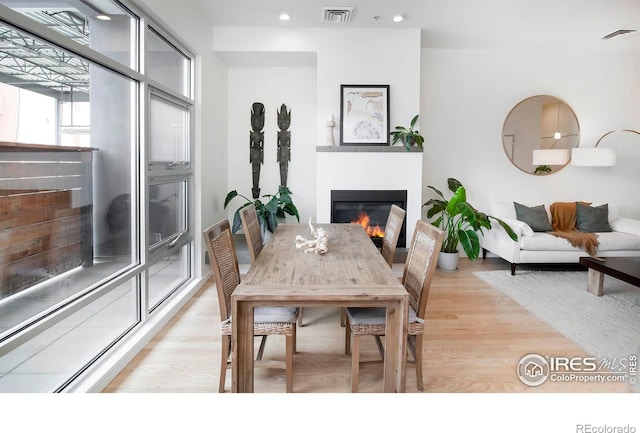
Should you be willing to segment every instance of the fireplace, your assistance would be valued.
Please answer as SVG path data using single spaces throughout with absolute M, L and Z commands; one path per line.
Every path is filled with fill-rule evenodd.
M 403 209 L 407 209 L 407 190 L 331 190 L 331 223 L 359 223 L 363 226 L 376 246 L 381 247 L 385 226 L 391 206 L 395 204 Z M 406 220 L 402 226 L 397 246 L 401 248 L 406 247 Z

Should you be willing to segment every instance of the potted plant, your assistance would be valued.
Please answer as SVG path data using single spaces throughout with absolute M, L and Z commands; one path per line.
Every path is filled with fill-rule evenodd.
M 552 170 L 550 166 L 548 165 L 540 165 L 536 167 L 534 171 L 534 174 L 548 174 L 552 172 Z
M 236 210 L 233 218 L 232 231 L 234 233 L 238 231 L 242 225 L 239 214 L 240 209 L 254 203 L 263 234 L 267 231 L 274 232 L 278 224 L 278 219 L 284 219 L 287 214 L 295 216 L 298 222 L 300 221 L 299 213 L 291 198 L 291 191 L 286 187 L 280 186 L 277 193 L 273 195 L 267 194 L 258 199 L 252 200 L 239 193 L 235 190 L 230 191 L 225 198 L 224 206 L 225 210 L 229 204 L 234 198 L 239 197 L 246 201 Z M 266 204 L 261 200 L 266 198 Z
M 396 126 L 394 130 L 389 134 L 393 137 L 392 144 L 394 144 L 399 140 L 403 143 L 408 152 L 412 146 L 423 147 L 424 139 L 418 130 L 413 130 L 416 124 L 419 117 L 419 115 L 417 115 L 411 120 L 409 128 L 402 126 Z
M 450 177 L 447 182 L 449 190 L 454 194 L 447 201 L 442 192 L 432 186 L 427 186 L 441 198 L 429 199 L 423 206 L 428 208 L 427 215 L 428 219 L 436 218 L 430 223 L 446 231 L 439 258 L 439 267 L 446 270 L 457 270 L 458 244 L 462 246 L 465 253 L 470 260 L 478 258 L 480 251 L 480 245 L 478 233 L 492 228 L 490 219 L 496 221 L 507 233 L 512 240 L 517 240 L 517 236 L 510 226 L 500 219 L 479 211 L 472 206 L 467 200 L 465 187 L 456 179 Z M 445 263 L 448 258 L 456 263 L 448 266 Z

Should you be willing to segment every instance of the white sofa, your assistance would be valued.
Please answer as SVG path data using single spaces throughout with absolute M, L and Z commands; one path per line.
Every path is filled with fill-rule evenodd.
M 484 259 L 488 251 L 511 263 L 511 274 L 515 275 L 516 265 L 532 263 L 578 263 L 580 257 L 589 256 L 584 250 L 572 246 L 566 239 L 543 232 L 534 232 L 527 224 L 517 220 L 513 202 L 495 202 L 490 205 L 488 214 L 501 219 L 510 225 L 518 236 L 518 240 L 514 242 L 498 224 L 492 221 L 493 229 L 486 231 L 480 237 L 480 241 Z M 617 206 L 609 204 L 609 221 L 612 231 L 597 233 L 599 243 L 597 255 L 602 257 L 623 256 L 640 256 L 640 220 L 619 217 Z M 543 204 L 550 220 L 549 204 Z

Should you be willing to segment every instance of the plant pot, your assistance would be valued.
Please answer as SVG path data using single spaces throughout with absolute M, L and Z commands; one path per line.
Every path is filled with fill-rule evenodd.
M 447 253 L 440 251 L 438 258 L 438 266 L 441 270 L 449 272 L 453 272 L 458 270 L 458 266 L 459 252 L 451 253 Z
M 260 224 L 261 234 L 263 242 L 263 244 L 266 244 L 269 239 L 271 238 L 272 234 L 272 233 L 267 229 L 266 224 Z

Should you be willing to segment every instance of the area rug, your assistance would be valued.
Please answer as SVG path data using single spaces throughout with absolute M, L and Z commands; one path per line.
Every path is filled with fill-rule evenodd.
M 598 359 L 628 359 L 633 355 L 640 358 L 640 289 L 605 275 L 604 282 L 604 294 L 601 298 L 588 293 L 586 289 L 587 279 L 587 271 L 544 271 L 520 270 L 513 276 L 507 271 L 474 272 L 474 275 L 501 291 L 530 312 L 581 347 L 585 352 Z M 627 382 L 636 392 L 640 392 L 640 384 L 631 384 Z

